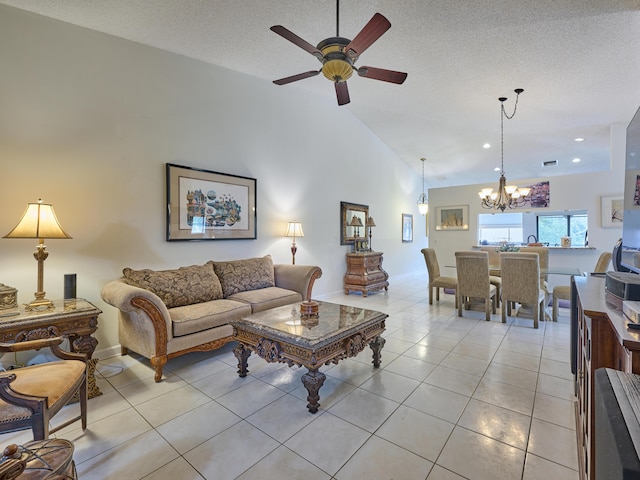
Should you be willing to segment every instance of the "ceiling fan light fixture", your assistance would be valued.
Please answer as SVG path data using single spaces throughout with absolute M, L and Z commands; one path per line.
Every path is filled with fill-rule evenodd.
M 324 77 L 334 82 L 343 82 L 349 79 L 353 73 L 353 69 L 351 65 L 346 60 L 334 59 L 325 62 L 322 69 L 322 73 Z
M 380 13 L 376 13 L 366 25 L 352 40 L 339 36 L 339 0 L 336 0 L 336 36 L 324 39 L 316 47 L 281 25 L 272 26 L 270 30 L 316 57 L 324 65 L 319 71 L 309 71 L 272 81 L 277 85 L 283 85 L 315 76 L 322 72 L 325 77 L 334 83 L 338 105 L 344 105 L 350 102 L 347 81 L 353 74 L 355 69 L 360 77 L 397 84 L 402 84 L 406 79 L 407 73 L 372 67 L 364 67 L 356 68 L 354 64 L 362 53 L 368 48 L 391 27 L 391 23 Z

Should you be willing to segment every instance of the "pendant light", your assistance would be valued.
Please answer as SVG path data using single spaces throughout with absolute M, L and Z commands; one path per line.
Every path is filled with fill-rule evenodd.
M 519 96 L 524 90 L 520 88 L 514 90 L 516 97 L 513 114 L 510 116 L 505 112 L 504 103 L 507 99 L 506 97 L 500 97 L 501 107 L 501 173 L 497 192 L 494 192 L 492 188 L 483 188 L 478 194 L 481 199 L 481 204 L 483 208 L 499 210 L 503 213 L 507 207 L 511 209 L 525 206 L 531 189 L 527 187 L 518 187 L 514 185 L 506 185 L 506 179 L 504 169 L 504 118 L 511 119 L 515 116 Z
M 418 209 L 420 214 L 425 215 L 428 211 L 428 198 L 425 192 L 425 188 L 424 187 L 425 183 L 424 168 L 424 163 L 426 159 L 424 157 L 420 159 L 422 163 L 422 185 L 423 183 L 422 193 L 419 197 L 417 201 Z

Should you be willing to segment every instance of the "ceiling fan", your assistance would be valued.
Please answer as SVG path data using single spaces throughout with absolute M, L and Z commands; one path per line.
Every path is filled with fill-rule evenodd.
M 380 13 L 376 13 L 360 32 L 352 40 L 339 36 L 339 0 L 337 1 L 336 37 L 325 38 L 315 47 L 303 39 L 281 25 L 272 26 L 271 30 L 282 37 L 315 56 L 322 64 L 321 70 L 313 70 L 280 79 L 273 81 L 277 85 L 283 85 L 315 76 L 321 73 L 328 79 L 334 82 L 337 97 L 338 105 L 344 105 L 350 102 L 347 81 L 355 70 L 361 77 L 398 84 L 402 84 L 407 77 L 407 73 L 366 66 L 358 67 L 354 65 L 360 55 L 388 30 L 391 26 L 390 22 Z

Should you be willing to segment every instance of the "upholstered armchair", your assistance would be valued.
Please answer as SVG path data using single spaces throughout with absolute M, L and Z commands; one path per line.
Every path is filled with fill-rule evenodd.
M 47 348 L 60 360 L 20 368 L 0 373 L 0 433 L 32 428 L 34 440 L 47 439 L 50 434 L 78 420 L 82 421 L 82 428 L 86 429 L 87 419 L 87 381 L 86 354 L 67 352 L 58 347 L 65 339 L 57 335 L 56 327 L 49 327 L 32 330 L 19 335 L 14 343 L 0 342 L 0 352 L 17 352 Z M 76 394 L 79 398 L 80 414 L 53 429 L 49 428 L 49 422 Z
M 502 322 L 506 324 L 506 317 L 511 314 L 512 302 L 533 306 L 533 314 L 534 328 L 538 328 L 539 319 L 544 315 L 545 293 L 541 286 L 539 257 L 538 253 L 508 252 L 500 253 L 502 286 Z
M 484 299 L 485 309 L 486 320 L 490 321 L 491 310 L 496 314 L 496 302 L 497 290 L 495 286 L 490 283 L 488 253 L 481 251 L 462 251 L 455 252 L 457 276 L 457 301 L 458 317 L 462 317 L 463 305 L 468 305 L 469 299 L 474 298 Z
M 552 297 L 553 295 L 552 312 L 552 318 L 554 322 L 557 321 L 558 315 L 559 300 L 571 300 L 571 287 L 567 285 L 558 285 L 553 288 Z M 593 272 L 598 273 L 605 273 L 607 270 L 612 256 L 612 252 L 603 252 L 599 257 Z
M 436 301 L 439 301 L 440 288 L 446 288 L 457 289 L 457 278 L 454 277 L 440 276 L 440 269 L 435 250 L 432 248 L 423 248 L 421 251 L 424 257 L 428 272 L 429 280 L 429 304 L 433 305 L 433 291 L 435 287 L 435 293 Z M 458 306 L 458 296 L 456 293 L 455 300 L 455 305 Z

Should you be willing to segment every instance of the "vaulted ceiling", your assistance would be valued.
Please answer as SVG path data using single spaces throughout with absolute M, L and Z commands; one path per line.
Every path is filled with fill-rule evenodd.
M 344 0 L 340 1 L 339 36 L 353 38 L 377 11 L 383 14 L 393 26 L 361 56 L 357 64 L 408 72 L 408 78 L 402 86 L 354 76 L 348 81 L 351 103 L 337 107 L 333 85 L 321 75 L 282 86 L 273 85 L 274 89 L 301 89 L 325 97 L 339 109 L 348 109 L 400 157 L 421 173 L 420 157 L 426 157 L 426 182 L 429 187 L 495 182 L 500 161 L 500 96 L 509 97 L 505 104 L 508 114 L 513 110 L 514 88 L 523 88 L 515 118 L 505 122 L 504 160 L 508 180 L 607 170 L 610 165 L 610 132 L 612 124 L 627 125 L 640 105 L 640 0 Z M 321 67 L 313 56 L 269 30 L 272 25 L 282 25 L 313 45 L 328 37 L 336 36 L 336 2 L 332 0 L 81 0 L 0 0 L 4 4 L 184 55 L 269 81 Z M 542 162 L 558 160 L 557 166 L 543 167 Z

